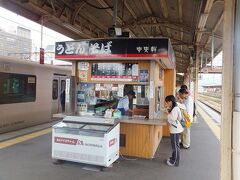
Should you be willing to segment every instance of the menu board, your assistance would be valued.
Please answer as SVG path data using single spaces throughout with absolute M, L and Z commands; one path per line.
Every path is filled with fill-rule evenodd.
M 138 76 L 139 78 L 138 71 L 138 64 L 136 63 L 93 63 L 92 65 L 91 80 L 100 81 L 125 81 L 134 82 L 138 81 Z
M 148 69 L 144 70 L 140 70 L 140 74 L 139 77 L 140 75 L 139 80 L 141 82 L 148 82 L 149 77 L 149 73 Z

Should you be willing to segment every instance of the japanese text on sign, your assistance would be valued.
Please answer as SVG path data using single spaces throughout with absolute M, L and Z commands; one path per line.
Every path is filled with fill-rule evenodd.
M 157 51 L 157 46 L 150 46 L 152 47 L 145 46 L 141 47 L 143 46 L 138 46 L 137 48 L 136 46 L 136 51 L 137 49 L 138 53 L 147 53 L 151 52 L 152 53 L 156 53 Z
M 112 45 L 112 41 L 108 41 L 107 43 L 102 43 L 94 42 L 96 43 L 82 42 L 67 42 L 66 41 L 65 46 L 63 44 L 59 43 L 56 48 L 57 52 L 58 55 L 67 54 L 67 55 L 78 54 L 110 54 L 112 53 L 111 49 Z

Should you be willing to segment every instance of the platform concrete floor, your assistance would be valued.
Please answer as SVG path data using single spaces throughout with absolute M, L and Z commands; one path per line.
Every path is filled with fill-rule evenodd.
M 181 150 L 181 158 L 179 167 L 170 167 L 166 165 L 164 161 L 168 158 L 171 152 L 170 141 L 167 137 L 163 139 L 156 154 L 156 158 L 152 160 L 141 159 L 133 160 L 126 160 L 122 158 L 115 162 L 113 167 L 100 172 L 87 171 L 82 169 L 83 164 L 67 162 L 60 164 L 53 164 L 51 158 L 51 134 L 44 135 L 40 137 L 17 144 L 0 150 L 0 180 L 81 180 L 140 180 L 219 180 L 220 143 L 213 134 L 201 117 L 198 117 L 198 124 L 193 124 L 191 131 L 192 144 L 190 149 L 186 150 Z

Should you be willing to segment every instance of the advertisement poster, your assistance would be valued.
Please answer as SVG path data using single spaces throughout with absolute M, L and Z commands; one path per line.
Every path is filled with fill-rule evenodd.
M 83 70 L 79 71 L 79 80 L 83 82 L 87 82 L 87 78 L 88 72 L 87 70 Z
M 77 102 L 80 103 L 85 103 L 85 91 L 78 91 L 77 94 Z
M 154 98 L 154 88 L 155 90 L 154 85 L 154 81 L 150 81 L 150 86 L 149 93 L 149 97 L 150 99 Z
M 139 73 L 138 68 L 138 64 L 133 64 L 132 67 L 132 76 L 138 76 L 138 71 Z
M 148 82 L 149 76 L 149 71 L 147 70 L 140 70 L 139 79 L 140 82 Z
M 80 70 L 87 71 L 89 68 L 89 63 L 87 62 L 78 62 L 78 70 Z
M 92 68 L 91 76 L 91 80 L 100 81 L 123 81 L 134 82 L 138 81 L 138 64 L 126 63 L 93 63 Z

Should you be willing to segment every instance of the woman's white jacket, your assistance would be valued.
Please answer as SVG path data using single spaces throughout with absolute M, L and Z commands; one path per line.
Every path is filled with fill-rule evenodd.
M 171 134 L 182 133 L 184 129 L 181 124 L 180 122 L 182 119 L 182 114 L 180 110 L 180 108 L 182 109 L 186 109 L 185 105 L 183 104 L 177 103 L 177 106 L 173 108 L 171 112 L 168 115 L 169 130 Z

